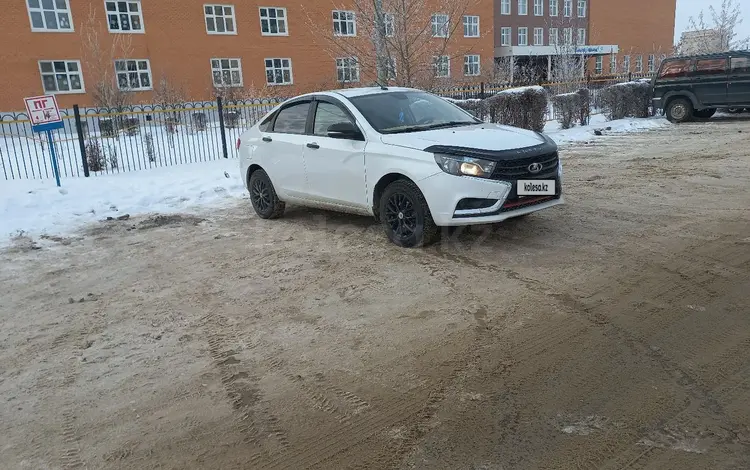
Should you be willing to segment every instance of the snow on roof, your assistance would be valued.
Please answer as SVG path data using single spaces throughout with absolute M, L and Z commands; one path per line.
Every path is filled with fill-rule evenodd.
M 545 92 L 544 88 L 540 86 L 528 86 L 524 87 L 513 88 L 501 91 L 498 93 L 515 94 L 519 94 L 528 91 Z

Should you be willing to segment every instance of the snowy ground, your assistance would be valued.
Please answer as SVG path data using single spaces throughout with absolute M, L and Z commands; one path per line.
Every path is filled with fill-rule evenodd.
M 86 178 L 64 178 L 60 190 L 55 185 L 54 180 L 11 180 L 0 183 L 0 246 L 8 244 L 12 237 L 25 234 L 36 238 L 40 235 L 63 235 L 71 233 L 84 224 L 112 217 L 150 213 L 198 212 L 227 205 L 246 197 L 246 191 L 238 175 L 238 159 L 210 161 Z M 646 130 L 669 124 L 661 118 L 623 120 L 606 122 L 603 115 L 594 115 L 589 126 L 561 130 L 557 122 L 549 122 L 545 130 L 560 145 L 604 139 L 609 135 Z M 594 136 L 594 129 L 602 129 L 605 136 Z

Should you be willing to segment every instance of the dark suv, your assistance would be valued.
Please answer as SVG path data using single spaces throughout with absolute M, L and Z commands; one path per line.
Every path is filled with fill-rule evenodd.
M 711 118 L 718 108 L 727 108 L 735 110 L 750 107 L 750 51 L 734 51 L 725 53 L 685 57 L 668 58 L 664 61 L 653 81 L 653 101 L 654 109 L 663 109 L 670 122 L 685 122 L 695 118 L 704 119 Z

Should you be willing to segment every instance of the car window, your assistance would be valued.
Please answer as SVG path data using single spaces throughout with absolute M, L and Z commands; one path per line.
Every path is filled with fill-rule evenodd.
M 294 104 L 279 111 L 274 124 L 273 132 L 295 134 L 304 134 L 306 129 L 306 123 L 310 105 L 310 102 L 304 102 L 302 103 Z
M 413 132 L 430 128 L 475 124 L 480 122 L 467 112 L 443 99 L 429 93 L 414 91 L 390 91 L 359 96 L 349 99 L 352 103 L 362 114 L 374 129 L 380 133 Z
M 732 72 L 737 73 L 750 73 L 750 58 L 746 57 L 735 57 L 731 59 L 731 68 Z
M 725 57 L 720 59 L 702 59 L 697 61 L 696 66 L 695 75 L 708 75 L 721 74 L 725 73 L 727 61 Z
M 274 114 L 271 114 L 262 121 L 259 125 L 259 130 L 262 132 L 267 132 L 270 130 L 270 126 L 274 116 Z
M 690 60 L 677 60 L 673 61 L 670 61 L 665 64 L 660 75 L 661 78 L 669 78 L 682 77 L 686 76 L 690 66 Z
M 314 134 L 318 136 L 326 136 L 328 128 L 331 125 L 343 122 L 352 122 L 352 121 L 348 114 L 338 106 L 334 104 L 326 102 L 318 102 L 314 122 Z

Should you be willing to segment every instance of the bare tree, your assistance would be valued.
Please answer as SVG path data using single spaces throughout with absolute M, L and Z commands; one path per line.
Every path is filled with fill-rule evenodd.
M 578 47 L 586 43 L 585 36 L 581 37 L 578 31 L 586 25 L 580 20 L 572 17 L 565 17 L 562 12 L 556 17 L 549 17 L 546 30 L 550 33 L 550 42 L 554 49 L 554 53 L 551 57 L 551 74 L 548 78 L 549 82 L 555 84 L 555 94 L 572 92 L 580 88 L 585 81 L 584 69 L 585 57 L 577 52 Z
M 710 17 L 707 22 L 705 12 L 701 11 L 697 18 L 691 17 L 689 21 L 689 28 L 683 36 L 678 48 L 681 54 L 694 54 L 722 52 L 746 49 L 750 48 L 750 38 L 738 38 L 737 29 L 743 22 L 740 0 L 723 0 L 718 10 L 712 6 L 708 8 Z
M 463 16 L 472 10 L 479 0 L 357 0 L 353 0 L 353 8 L 332 3 L 332 10 L 353 12 L 352 17 L 343 15 L 323 22 L 308 12 L 307 19 L 308 26 L 333 60 L 339 59 L 341 73 L 337 75 L 337 81 L 342 85 L 354 81 L 374 81 L 384 84 L 384 78 L 399 85 L 429 87 L 449 81 L 449 77 L 443 77 L 450 60 L 471 53 L 473 48 L 458 48 L 453 38 L 463 30 Z M 348 28 L 354 25 L 351 20 L 356 22 L 356 37 Z M 351 59 L 355 60 L 358 67 L 354 68 Z

